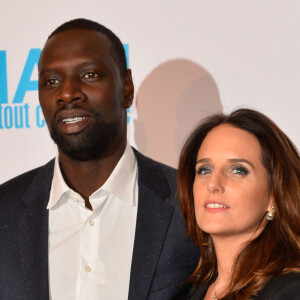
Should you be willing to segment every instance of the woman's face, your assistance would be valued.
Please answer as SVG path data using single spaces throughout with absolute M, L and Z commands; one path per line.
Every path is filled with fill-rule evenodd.
M 270 191 L 267 171 L 262 163 L 261 148 L 259 142 L 254 135 L 246 131 L 227 124 L 223 124 L 216 127 L 210 131 L 204 140 L 197 154 L 197 160 L 195 168 L 196 172 L 193 188 L 196 218 L 199 227 L 213 237 L 238 236 L 245 241 L 252 236 L 257 229 L 266 212 L 271 209 L 272 197 Z M 265 226 L 266 222 L 262 222 L 261 229 Z

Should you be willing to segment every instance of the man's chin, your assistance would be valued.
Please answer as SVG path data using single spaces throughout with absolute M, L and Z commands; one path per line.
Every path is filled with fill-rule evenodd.
M 51 137 L 61 151 L 67 156 L 75 160 L 82 161 L 95 160 L 101 158 L 105 154 L 107 150 L 119 133 L 120 127 L 119 123 L 102 123 L 98 121 L 94 125 L 93 127 L 87 127 L 83 130 L 76 133 L 71 134 L 67 134 L 59 130 L 55 125 L 50 128 L 52 129 L 50 133 Z
M 101 139 L 87 138 L 79 133 L 74 135 L 50 135 L 60 151 L 73 160 L 82 161 L 96 160 L 102 157 L 107 150 L 112 140 L 110 139 Z
M 93 155 L 90 151 L 89 153 L 82 151 L 79 152 L 75 151 L 65 151 L 60 148 L 59 148 L 66 156 L 73 160 L 78 161 L 87 161 L 96 160 L 100 158 L 101 157 L 101 153 L 93 153 Z

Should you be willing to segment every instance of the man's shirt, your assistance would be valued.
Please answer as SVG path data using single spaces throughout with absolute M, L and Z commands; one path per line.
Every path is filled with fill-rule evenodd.
M 103 186 L 93 193 L 89 199 L 94 211 L 86 209 L 84 200 L 81 196 L 66 185 L 59 166 L 59 160 L 56 156 L 54 172 L 48 206 L 49 212 L 49 287 L 52 300 L 97 300 L 101 299 L 108 300 L 120 300 L 128 298 L 129 283 L 136 222 L 138 199 L 137 164 L 132 148 L 127 144 L 126 150 L 115 168 Z

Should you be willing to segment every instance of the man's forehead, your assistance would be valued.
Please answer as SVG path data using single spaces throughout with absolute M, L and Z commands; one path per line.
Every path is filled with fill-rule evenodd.
M 113 54 L 110 40 L 103 34 L 99 32 L 90 30 L 70 30 L 58 33 L 51 37 L 46 43 L 41 53 L 40 62 L 47 59 L 55 58 L 59 56 L 70 56 L 75 53 L 81 53 L 81 55 L 89 55 L 93 54 L 94 57 L 99 57 L 105 54 L 106 59 Z
M 73 45 L 87 44 L 103 46 L 108 45 L 106 46 L 111 46 L 111 42 L 107 37 L 106 35 L 100 32 L 94 30 L 80 29 L 71 29 L 65 31 L 59 32 L 57 33 L 47 40 L 44 49 L 58 44 L 61 46 L 65 46 L 70 44 Z

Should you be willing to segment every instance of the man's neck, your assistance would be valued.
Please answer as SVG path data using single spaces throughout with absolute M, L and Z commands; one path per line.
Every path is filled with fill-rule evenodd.
M 122 156 L 124 152 L 126 147 L 126 142 L 122 147 L 118 147 L 113 151 L 111 151 L 102 157 L 98 159 L 85 161 L 81 161 L 75 160 L 62 153 L 59 149 L 60 165 L 61 171 L 65 181 L 67 185 L 82 196 L 85 200 L 87 205 L 90 209 L 88 200 L 90 196 L 104 184 L 112 172 Z

